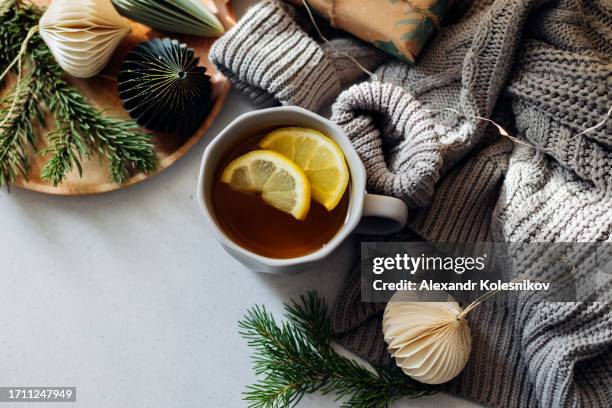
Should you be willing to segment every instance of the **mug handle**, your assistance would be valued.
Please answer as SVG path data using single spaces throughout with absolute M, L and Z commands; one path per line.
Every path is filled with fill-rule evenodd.
M 387 196 L 366 193 L 365 196 L 363 213 L 361 221 L 356 231 L 361 234 L 384 235 L 395 233 L 403 229 L 407 223 L 408 209 L 404 201 L 399 199 Z

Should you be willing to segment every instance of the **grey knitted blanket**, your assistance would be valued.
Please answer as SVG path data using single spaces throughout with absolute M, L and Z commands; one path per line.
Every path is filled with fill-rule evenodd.
M 369 190 L 402 198 L 412 207 L 411 229 L 425 240 L 447 242 L 507 241 L 512 242 L 612 242 L 612 121 L 585 136 L 574 136 L 602 119 L 612 104 L 612 3 L 608 0 L 493 0 L 455 1 L 447 22 L 413 67 L 386 57 L 373 48 L 352 39 L 336 39 L 322 46 L 314 40 L 293 8 L 271 0 L 254 5 L 239 23 L 213 46 L 210 59 L 243 91 L 259 104 L 293 104 L 315 110 L 334 97 L 333 118 L 349 134 L 368 171 Z M 471 359 L 463 373 L 443 389 L 491 406 L 504 407 L 612 407 L 612 307 L 605 303 L 532 303 L 519 301 L 511 306 L 485 304 L 475 310 L 469 319 L 474 340 Z M 389 362 L 380 330 L 383 305 L 361 303 L 358 274 L 350 274 L 334 310 L 333 323 L 340 343 L 371 361 Z M 463 118 L 439 108 L 451 108 L 465 113 L 495 119 L 528 145 L 518 144 L 500 136 L 495 128 L 486 122 Z M 360 73 L 338 50 L 350 53 L 370 69 L 377 69 L 378 80 L 350 86 Z

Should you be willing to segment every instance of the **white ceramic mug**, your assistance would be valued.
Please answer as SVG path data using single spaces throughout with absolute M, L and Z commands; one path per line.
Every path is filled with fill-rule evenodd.
M 347 136 L 339 126 L 323 117 L 299 107 L 277 107 L 246 113 L 236 119 L 219 134 L 210 144 L 205 151 L 201 166 L 197 191 L 198 200 L 220 243 L 228 252 L 251 270 L 276 273 L 292 273 L 315 267 L 330 256 L 357 228 L 361 233 L 375 234 L 389 234 L 401 230 L 406 224 L 408 211 L 405 203 L 396 198 L 366 193 L 366 173 L 365 168 Z M 303 256 L 287 259 L 268 258 L 255 253 L 241 246 L 228 237 L 219 224 L 213 209 L 212 196 L 215 175 L 222 160 L 243 140 L 265 130 L 286 126 L 295 126 L 316 129 L 333 139 L 340 147 L 344 153 L 351 174 L 349 207 L 344 225 L 329 242 L 317 251 Z

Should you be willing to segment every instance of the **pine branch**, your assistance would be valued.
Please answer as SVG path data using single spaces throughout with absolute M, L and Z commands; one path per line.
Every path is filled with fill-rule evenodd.
M 150 139 L 150 135 L 140 132 L 136 123 L 116 118 L 106 117 L 99 111 L 91 106 L 79 92 L 68 86 L 61 79 L 53 78 L 47 80 L 45 84 L 48 99 L 47 106 L 55 118 L 56 129 L 50 133 L 47 139 L 49 147 L 42 153 L 53 156 L 42 170 L 42 179 L 51 181 L 55 186 L 61 182 L 75 165 L 82 174 L 81 159 L 84 157 L 89 158 L 93 152 L 108 160 L 112 179 L 116 182 L 124 182 L 132 170 L 150 172 L 156 167 L 156 159 Z
M 28 5 L 18 3 L 14 0 L 2 0 L 2 6 L 0 6 L 0 71 L 3 71 L 16 56 L 30 28 L 37 25 L 38 21 L 42 14 L 41 9 Z
M 0 130 L 0 186 L 14 181 L 17 172 L 26 176 L 29 172 L 29 161 L 28 152 L 36 143 L 35 125 L 45 126 L 42 105 L 51 112 L 55 119 L 56 128 L 46 136 L 48 148 L 42 151 L 51 157 L 41 172 L 42 179 L 51 181 L 55 185 L 60 184 L 75 166 L 82 176 L 82 160 L 96 155 L 108 161 L 110 175 L 113 181 L 122 183 L 135 171 L 149 172 L 155 169 L 157 162 L 150 134 L 141 132 L 134 121 L 107 117 L 84 98 L 79 92 L 64 81 L 63 73 L 39 35 L 35 34 L 29 42 L 26 62 L 29 81 L 26 88 L 24 80 L 22 88 L 28 96 L 19 95 L 20 99 L 9 123 Z M 38 23 L 42 10 L 28 3 L 12 0 L 5 0 L 0 11 L 0 39 L 0 70 L 5 69 L 16 56 L 29 30 Z M 6 110 L 0 110 L 0 118 L 6 117 Z
M 263 307 L 256 306 L 249 310 L 243 321 L 239 323 L 241 334 L 255 350 L 254 359 L 254 368 L 257 375 L 263 377 L 256 384 L 249 386 L 245 394 L 245 399 L 251 408 L 275 408 L 296 406 L 305 394 L 319 391 L 324 394 L 334 393 L 345 408 L 383 408 L 403 396 L 414 398 L 435 393 L 434 389 L 413 381 L 396 368 L 375 368 L 374 372 L 351 360 L 336 353 L 331 346 L 331 324 L 327 315 L 327 306 L 314 292 L 309 292 L 306 297 L 302 296 L 300 303 L 293 302 L 285 308 L 288 321 L 279 325 L 270 313 Z
M 37 96 L 37 83 L 33 75 L 26 75 L 22 80 L 22 85 L 19 90 L 14 89 L 0 101 L 0 119 L 6 118 L 10 114 L 0 131 L 0 186 L 14 182 L 18 173 L 27 178 L 30 170 L 30 163 L 28 151 L 36 143 L 36 136 L 33 123 L 43 117 Z M 17 55 L 28 30 L 25 26 L 35 25 L 38 17 L 34 12 L 29 13 L 28 17 L 19 15 L 16 11 L 16 2 L 12 0 L 4 0 L 0 7 L 0 71 L 4 71 Z M 11 113 L 9 107 L 14 98 L 18 98 L 15 108 Z
M 37 95 L 36 83 L 30 75 L 23 79 L 23 85 L 16 108 L 8 121 L 0 131 L 0 186 L 14 182 L 18 172 L 26 179 L 30 171 L 30 163 L 28 150 L 34 148 L 37 139 L 32 118 L 36 121 L 44 121 L 44 116 Z M 8 108 L 4 108 L 15 97 L 14 92 L 5 97 L 0 103 L 0 117 L 4 117 L 9 114 Z

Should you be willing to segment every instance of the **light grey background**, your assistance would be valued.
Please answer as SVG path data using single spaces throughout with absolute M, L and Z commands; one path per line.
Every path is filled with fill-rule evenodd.
M 45 407 L 181 408 L 202 407 L 243 407 L 242 390 L 255 379 L 250 366 L 250 351 L 238 333 L 237 323 L 249 306 L 262 303 L 280 316 L 283 302 L 314 288 L 332 302 L 347 271 L 337 263 L 325 271 L 315 271 L 292 277 L 262 275 L 247 271 L 220 248 L 203 218 L 194 198 L 198 167 L 207 142 L 239 114 L 255 108 L 241 95 L 233 90 L 222 112 L 206 136 L 187 156 L 165 172 L 144 183 L 118 192 L 92 197 L 55 197 L 14 189 L 10 195 L 3 189 L 0 196 L 0 386 L 76 386 L 78 402 L 74 404 L 47 403 Z M 469 407 L 473 404 L 443 395 L 437 395 L 417 400 L 402 400 L 395 407 Z M 332 396 L 307 396 L 300 407 L 336 407 Z M 237 1 L 237 9 L 240 14 L 248 1 Z M 39 406 L 21 403 L 15 407 Z M 0 408 L 12 405 L 0 402 Z

